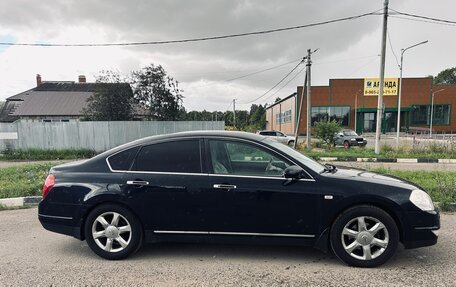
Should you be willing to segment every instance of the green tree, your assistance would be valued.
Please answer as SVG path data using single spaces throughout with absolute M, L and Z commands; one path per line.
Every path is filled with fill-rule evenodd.
M 146 108 L 149 112 L 149 118 L 157 120 L 179 120 L 183 118 L 185 114 L 184 109 L 182 104 L 183 100 L 182 90 L 180 90 L 178 86 L 179 82 L 167 74 L 167 73 L 161 65 L 156 66 L 153 64 L 148 65 L 140 70 L 132 72 L 132 83 L 135 99 L 139 102 L 142 107 Z
M 250 117 L 249 122 L 252 127 L 253 125 L 253 129 L 260 130 L 265 129 L 266 123 L 266 111 L 265 106 L 253 104 L 252 105 L 250 109 Z
M 433 83 L 434 85 L 443 84 L 456 84 L 456 67 L 452 67 L 454 68 L 449 68 L 442 71 L 435 77 L 434 76 Z
M 120 76 L 117 72 L 109 71 L 101 71 L 99 75 L 96 78 L 96 85 L 95 92 L 87 99 L 87 106 L 83 109 L 83 113 L 86 120 L 101 121 L 123 121 L 132 120 L 134 115 L 134 99 L 132 89 L 125 79 Z
M 339 122 L 335 120 L 328 121 L 326 120 L 322 120 L 320 121 L 315 123 L 315 128 L 317 136 L 320 140 L 322 142 L 328 145 L 329 146 L 333 145 L 335 142 L 335 133 L 339 132 L 341 130 L 341 126 Z

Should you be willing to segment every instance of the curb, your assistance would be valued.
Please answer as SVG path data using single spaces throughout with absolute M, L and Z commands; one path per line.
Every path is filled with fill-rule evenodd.
M 34 206 L 38 205 L 42 198 L 41 196 L 26 196 L 28 197 L 24 197 L 8 198 L 0 199 L 0 205 L 10 208 L 13 207 Z
M 439 163 L 452 164 L 456 164 L 456 159 L 438 159 L 416 158 L 363 158 L 341 157 L 342 158 L 335 157 L 317 157 L 318 160 L 325 162 L 331 161 L 348 162 L 374 162 L 407 163 Z

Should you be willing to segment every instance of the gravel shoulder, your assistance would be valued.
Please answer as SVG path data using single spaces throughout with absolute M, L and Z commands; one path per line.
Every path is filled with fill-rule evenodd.
M 37 208 L 32 209 L 0 211 L 0 286 L 67 286 L 71 285 L 84 286 L 254 286 L 454 286 L 456 279 L 456 231 L 453 227 L 456 223 L 456 214 L 442 214 L 442 226 L 439 243 L 435 246 L 412 250 L 399 249 L 396 255 L 384 266 L 374 269 L 362 269 L 345 266 L 332 255 L 322 253 L 311 248 L 290 247 L 193 244 L 166 244 L 148 245 L 131 258 L 123 261 L 106 261 L 93 254 L 86 243 L 73 238 L 49 232 L 43 229 L 37 220 Z

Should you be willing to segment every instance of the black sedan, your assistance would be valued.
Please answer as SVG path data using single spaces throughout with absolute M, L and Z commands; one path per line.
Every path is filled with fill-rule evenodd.
M 144 242 L 211 242 L 245 244 L 257 244 L 261 243 L 312 246 L 324 251 L 332 250 L 343 261 L 350 265 L 364 267 L 374 267 L 386 262 L 394 253 L 400 241 L 408 249 L 436 244 L 439 226 L 439 215 L 427 193 L 420 187 L 407 181 L 362 170 L 344 169 L 318 163 L 285 145 L 259 135 L 237 132 L 189 132 L 145 138 L 115 148 L 88 160 L 56 166 L 51 169 L 43 188 L 43 198 L 39 206 L 39 220 L 46 229 L 85 240 L 95 253 L 106 259 L 122 259 L 137 251 Z

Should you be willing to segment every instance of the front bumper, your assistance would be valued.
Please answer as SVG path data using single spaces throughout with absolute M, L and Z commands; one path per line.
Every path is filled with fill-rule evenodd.
M 367 144 L 367 140 L 359 141 L 354 140 L 350 140 L 349 142 L 351 146 L 365 146 Z
M 404 222 L 403 229 L 402 243 L 404 244 L 404 247 L 408 249 L 421 247 L 435 245 L 438 239 L 438 231 L 440 228 L 440 217 L 439 213 L 436 209 L 435 211 L 426 212 L 424 211 L 408 212 L 404 213 L 403 218 Z

